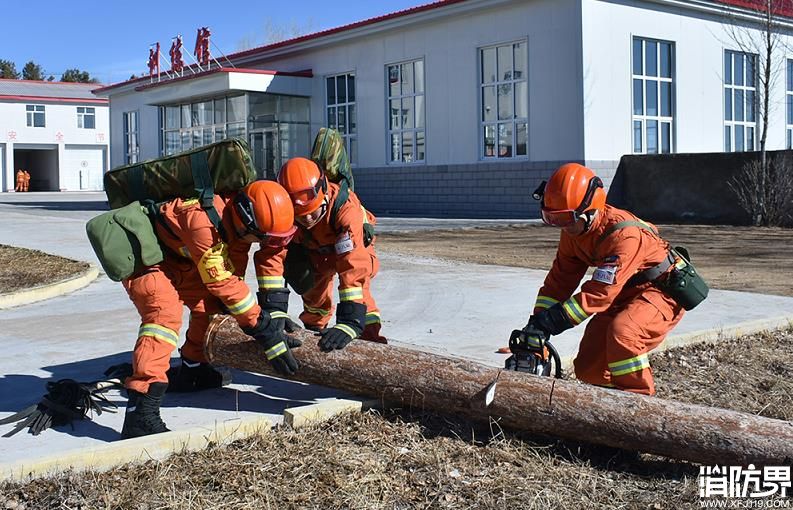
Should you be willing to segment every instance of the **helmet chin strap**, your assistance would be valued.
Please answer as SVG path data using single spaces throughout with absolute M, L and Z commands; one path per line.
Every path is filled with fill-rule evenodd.
M 597 216 L 598 210 L 591 210 L 585 212 L 578 217 L 584 220 L 584 232 L 588 232 Z

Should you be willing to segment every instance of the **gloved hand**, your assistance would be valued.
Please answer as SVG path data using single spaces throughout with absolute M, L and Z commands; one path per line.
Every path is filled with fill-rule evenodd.
M 270 312 L 272 317 L 275 322 L 274 328 L 291 333 L 295 331 L 296 326 L 287 315 L 288 305 L 288 301 L 290 292 L 286 287 L 277 289 L 261 290 L 257 292 L 257 301 L 263 311 Z M 282 312 L 280 313 L 271 313 L 273 312 Z
M 529 324 L 545 332 L 548 336 L 553 335 L 557 335 L 568 329 L 572 328 L 574 325 L 570 320 L 564 310 L 560 302 L 529 318 Z
M 265 348 L 265 355 L 272 366 L 279 374 L 287 376 L 292 375 L 296 372 L 299 366 L 290 349 L 289 337 L 284 332 L 282 323 L 279 327 L 272 315 L 281 314 L 287 316 L 282 312 L 266 312 L 262 309 L 256 325 L 252 327 L 243 328 L 244 332 L 255 339 L 261 345 Z
M 521 334 L 519 339 L 525 348 L 532 350 L 542 351 L 546 343 L 550 336 L 547 332 L 537 327 L 532 323 L 532 319 L 530 317 L 529 323 L 520 330 Z
M 342 349 L 363 332 L 365 321 L 366 305 L 362 303 L 348 302 L 341 302 L 337 309 L 337 322 L 335 326 L 331 328 L 326 328 L 317 333 L 320 337 L 319 344 L 320 350 L 324 352 L 329 352 L 336 349 Z

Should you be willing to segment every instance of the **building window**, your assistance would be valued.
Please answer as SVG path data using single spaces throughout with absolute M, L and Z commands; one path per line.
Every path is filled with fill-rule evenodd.
M 89 129 L 95 129 L 95 107 L 77 107 L 77 118 L 78 128 Z
M 674 152 L 673 132 L 674 94 L 674 43 L 634 37 L 632 47 L 632 125 L 633 153 L 648 154 Z
M 422 58 L 413 61 L 387 66 L 387 108 L 389 112 L 388 132 L 390 149 L 389 159 L 390 163 L 413 163 L 425 161 L 425 109 L 424 62 Z
M 724 56 L 724 146 L 725 152 L 755 151 L 756 115 L 756 55 L 740 52 L 726 50 Z
M 528 156 L 528 120 L 527 41 L 519 41 L 480 49 L 480 85 L 481 109 L 480 122 L 481 154 L 484 159 L 524 157 Z
M 793 149 L 793 59 L 787 59 L 786 62 L 786 149 Z
M 124 136 L 125 158 L 125 164 L 137 163 L 139 160 L 139 155 L 140 151 L 139 146 L 139 132 L 138 111 L 123 112 Z
M 26 105 L 27 127 L 45 127 L 45 106 L 41 105 Z
M 174 105 L 161 107 L 162 129 L 162 145 L 165 156 L 229 138 L 239 137 L 244 138 L 246 133 L 246 96 L 240 96 L 217 98 L 188 104 Z
M 337 129 L 343 136 L 351 164 L 357 164 L 357 118 L 355 100 L 355 77 L 353 73 L 330 76 L 326 78 L 326 100 L 327 126 L 333 129 Z

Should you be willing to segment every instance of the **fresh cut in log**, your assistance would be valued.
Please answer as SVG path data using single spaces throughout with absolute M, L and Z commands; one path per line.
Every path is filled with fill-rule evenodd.
M 302 329 L 294 335 L 303 341 L 303 346 L 292 351 L 301 366 L 293 380 L 326 386 L 378 399 L 387 404 L 462 416 L 481 421 L 492 418 L 503 426 L 539 434 L 599 444 L 706 464 L 733 465 L 788 465 L 793 463 L 793 423 L 732 411 L 678 402 L 556 379 L 490 367 L 474 362 L 398 347 L 357 340 L 342 350 L 324 353 L 318 349 L 316 335 Z M 235 321 L 227 316 L 218 316 L 207 330 L 205 350 L 210 362 L 243 370 L 274 375 L 261 347 L 239 329 Z

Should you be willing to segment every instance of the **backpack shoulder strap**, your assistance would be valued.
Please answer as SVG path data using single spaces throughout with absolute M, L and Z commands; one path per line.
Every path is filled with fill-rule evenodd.
M 225 242 L 229 242 L 220 217 L 214 206 L 214 187 L 209 169 L 207 151 L 198 151 L 190 154 L 192 172 L 194 183 L 194 187 L 200 204 L 202 208 L 207 214 L 211 222 L 219 233 L 221 238 Z
M 596 249 L 607 237 L 616 231 L 626 227 L 634 226 L 652 233 L 656 237 L 658 236 L 658 232 L 648 224 L 640 220 L 627 220 L 625 221 L 621 221 L 607 228 L 598 238 L 595 242 L 594 248 Z
M 333 205 L 330 212 L 331 215 L 330 220 L 331 225 L 338 231 L 337 221 L 338 213 L 341 208 L 347 201 L 349 197 L 350 190 L 346 180 L 342 180 L 342 181 L 339 185 L 339 191 L 336 197 Z

